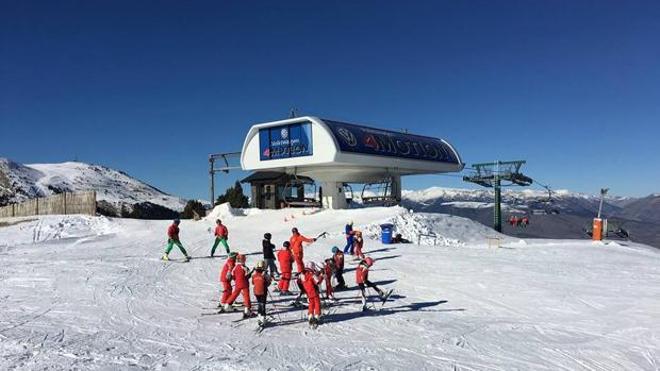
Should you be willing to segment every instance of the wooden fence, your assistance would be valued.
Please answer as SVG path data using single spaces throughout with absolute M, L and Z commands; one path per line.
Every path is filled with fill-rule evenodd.
M 79 214 L 96 215 L 96 191 L 84 191 L 86 192 L 63 193 L 47 197 L 28 200 L 23 202 L 0 207 L 0 218 L 7 217 L 17 217 L 41 215 L 60 215 Z

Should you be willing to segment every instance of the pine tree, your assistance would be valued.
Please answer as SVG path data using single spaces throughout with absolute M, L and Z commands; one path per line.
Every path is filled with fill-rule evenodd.
M 249 207 L 249 201 L 248 197 L 244 195 L 242 186 L 239 181 L 236 181 L 233 187 L 229 187 L 226 191 L 224 195 L 219 196 L 216 201 L 216 205 L 228 202 L 233 208 L 245 208 Z
M 201 202 L 194 200 L 189 200 L 184 208 L 183 212 L 181 214 L 181 218 L 187 219 L 191 219 L 195 218 L 195 213 L 200 217 L 205 216 L 205 210 L 203 205 Z

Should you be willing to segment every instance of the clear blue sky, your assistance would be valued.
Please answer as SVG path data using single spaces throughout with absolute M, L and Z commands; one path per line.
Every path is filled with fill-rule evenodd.
M 168 192 L 190 198 L 207 198 L 207 154 L 214 152 L 239 150 L 249 125 L 286 117 L 291 106 L 303 113 L 445 138 L 457 147 L 467 163 L 526 158 L 528 174 L 554 187 L 594 193 L 603 185 L 620 195 L 645 195 L 660 190 L 660 4 L 656 1 L 501 1 L 365 2 L 303 1 L 299 2 L 93 1 L 1 1 L 0 7 L 0 155 L 23 163 L 79 160 L 119 168 Z M 403 187 L 465 186 L 458 178 L 442 176 L 406 177 Z M 229 175 L 221 186 L 243 174 Z

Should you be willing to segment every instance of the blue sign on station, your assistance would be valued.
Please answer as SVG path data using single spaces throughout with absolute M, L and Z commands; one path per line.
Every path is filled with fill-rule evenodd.
M 312 143 L 312 126 L 311 122 L 298 123 L 265 128 L 259 130 L 260 157 L 261 161 L 304 156 L 309 156 L 313 154 Z

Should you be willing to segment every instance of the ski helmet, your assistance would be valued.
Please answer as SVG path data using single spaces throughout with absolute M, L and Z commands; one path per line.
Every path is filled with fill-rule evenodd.
M 339 252 L 339 248 L 337 246 L 333 246 L 332 248 L 332 252 L 333 254 Z
M 246 259 L 246 256 L 242 254 L 237 254 L 236 259 L 238 262 L 245 263 Z
M 283 243 L 283 247 L 288 248 L 290 247 L 290 242 L 288 241 L 284 241 Z
M 299 234 L 299 232 L 297 228 L 298 227 L 294 227 L 293 229 L 292 227 L 292 233 L 295 234 Z
M 263 270 L 265 268 L 265 264 L 264 260 L 259 260 L 256 265 L 255 268 L 255 269 L 259 270 Z
M 221 224 L 222 223 L 220 219 L 216 219 L 216 224 Z
M 271 233 L 265 233 L 264 235 L 264 239 L 269 240 L 273 237 L 272 236 Z
M 176 218 L 178 219 L 174 219 L 173 223 L 177 225 L 180 224 L 180 219 Z
M 368 267 L 371 267 L 373 265 L 374 261 L 371 257 L 366 257 L 364 260 L 364 261 Z
M 236 258 L 238 254 L 237 252 L 232 252 L 229 254 L 229 258 L 231 258 L 236 259 Z

